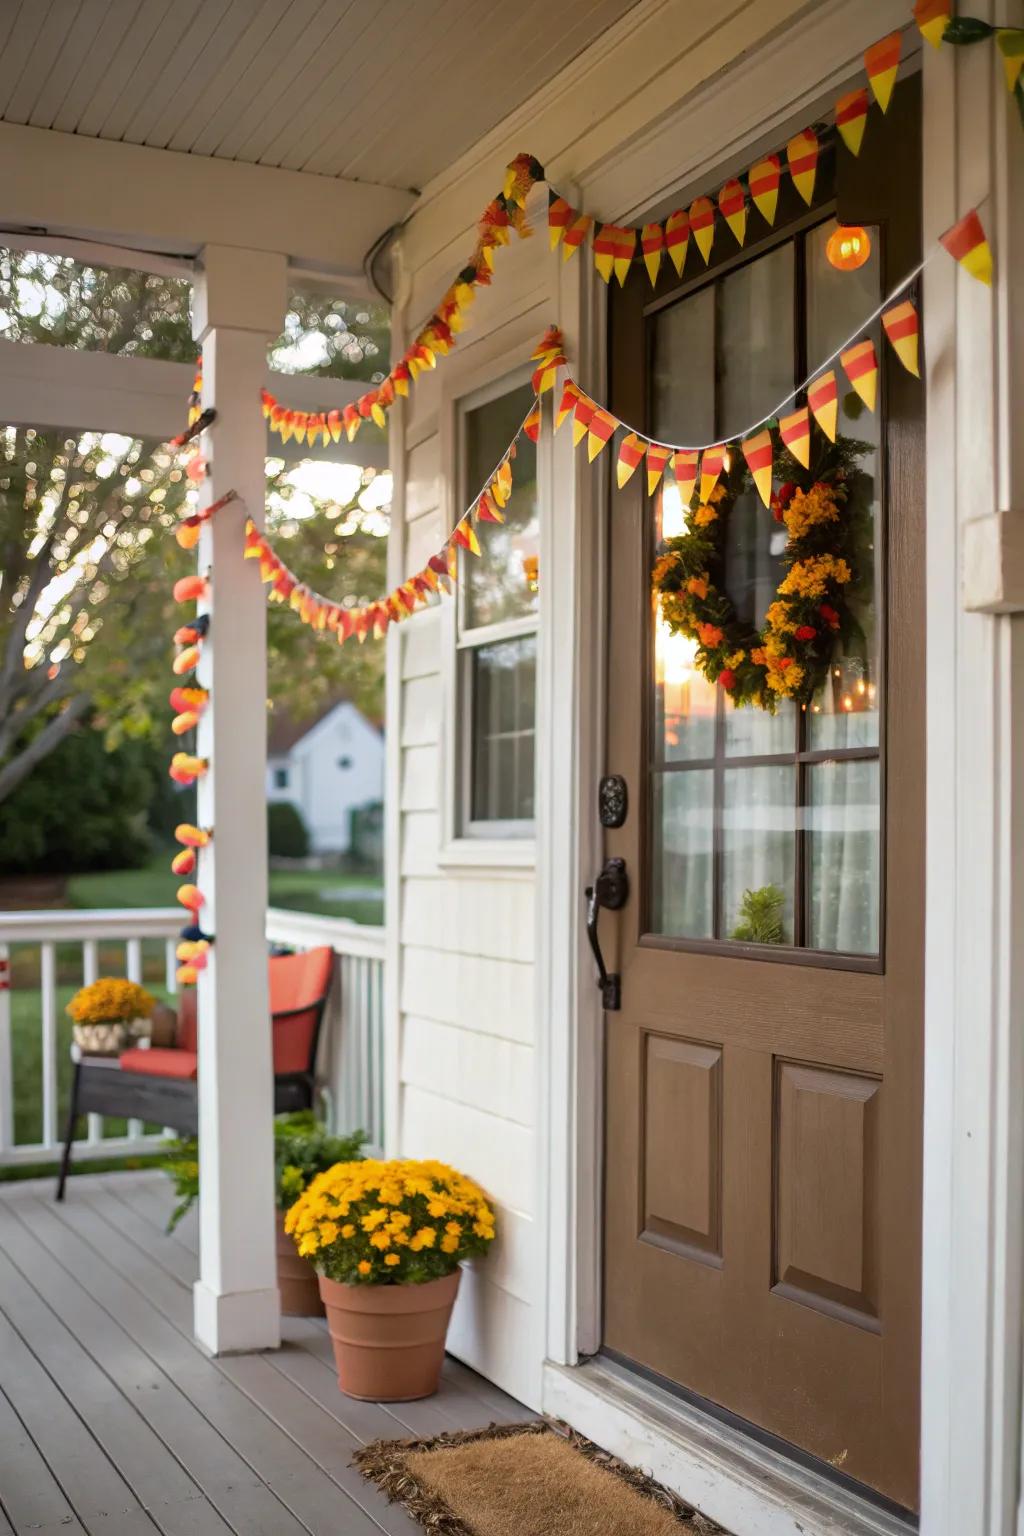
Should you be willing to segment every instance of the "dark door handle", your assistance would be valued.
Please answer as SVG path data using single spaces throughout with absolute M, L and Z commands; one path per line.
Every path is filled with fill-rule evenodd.
M 587 935 L 598 969 L 598 985 L 601 991 L 603 1006 L 606 1011 L 618 1011 L 621 1007 L 621 979 L 618 973 L 609 973 L 605 965 L 598 934 L 599 909 L 618 910 L 625 905 L 629 894 L 629 884 L 624 858 L 608 858 L 593 886 L 586 887 L 587 909 Z

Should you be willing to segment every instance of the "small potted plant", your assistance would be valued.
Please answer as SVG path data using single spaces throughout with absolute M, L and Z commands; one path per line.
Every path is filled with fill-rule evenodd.
M 458 1289 L 463 1261 L 484 1254 L 495 1237 L 495 1216 L 484 1194 L 473 1181 L 438 1161 L 369 1160 L 339 1164 L 316 1177 L 287 1213 L 284 1227 L 294 1240 L 300 1256 L 314 1263 L 326 1311 L 341 1391 L 363 1400 L 404 1401 L 425 1397 L 437 1391 L 448 1324 Z
M 68 1003 L 66 1011 L 73 1021 L 73 1040 L 85 1055 L 117 1055 L 124 1050 L 132 1034 L 147 1034 L 147 1022 L 155 1006 L 155 998 L 140 985 L 123 978 L 101 978 L 81 988 Z
M 282 1314 L 293 1316 L 324 1316 L 324 1308 L 319 1291 L 317 1274 L 307 1259 L 300 1257 L 284 1229 L 284 1214 L 316 1175 L 340 1161 L 357 1160 L 366 1138 L 362 1130 L 345 1136 L 332 1135 L 308 1110 L 276 1117 L 274 1124 L 275 1172 L 275 1194 L 277 1209 L 277 1272 Z M 171 1154 L 162 1166 L 172 1180 L 178 1200 L 167 1226 L 171 1232 L 199 1196 L 198 1144 L 195 1138 L 173 1142 Z

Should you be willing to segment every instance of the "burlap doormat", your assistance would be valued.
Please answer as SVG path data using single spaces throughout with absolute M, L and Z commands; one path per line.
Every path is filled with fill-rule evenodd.
M 564 1425 L 537 1421 L 531 1423 L 495 1426 L 477 1432 L 443 1434 L 428 1440 L 378 1441 L 359 1450 L 353 1460 L 365 1477 L 379 1485 L 391 1501 L 399 1503 L 433 1536 L 679 1536 L 683 1533 L 713 1533 L 719 1529 L 653 1480 L 603 1451 Z

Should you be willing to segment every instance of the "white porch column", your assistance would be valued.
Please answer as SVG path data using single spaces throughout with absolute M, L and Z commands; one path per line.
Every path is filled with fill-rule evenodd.
M 987 289 L 940 254 L 930 265 L 923 282 L 928 405 L 927 526 L 928 638 L 927 879 L 921 1536 L 1005 1536 L 1024 1527 L 1021 1510 L 1021 1373 L 1024 1242 L 1024 680 L 1024 205 L 1024 139 L 1015 103 L 1008 100 L 999 53 L 988 43 L 969 48 L 924 49 L 924 246 L 976 204 L 995 250 L 996 282 Z M 970 12 L 1019 26 L 1022 7 L 978 0 Z
M 265 372 L 267 342 L 282 330 L 286 301 L 287 260 L 281 255 L 208 245 L 202 253 L 195 305 L 194 334 L 203 344 L 203 404 L 217 409 L 215 425 L 202 439 L 210 474 L 204 491 L 211 502 L 234 489 L 242 499 L 223 508 L 203 527 L 198 568 L 211 577 L 210 623 L 198 675 L 212 696 L 199 730 L 198 753 L 210 759 L 210 771 L 199 783 L 198 823 L 214 828 L 213 842 L 200 856 L 201 923 L 216 936 L 208 967 L 199 980 L 200 1275 L 194 1290 L 194 1325 L 198 1339 L 216 1354 L 279 1345 L 279 1305 L 275 1263 L 272 1129 L 273 1091 L 265 932 L 267 865 L 265 794 L 266 726 L 266 600 L 256 564 L 242 560 L 244 518 L 263 524 L 265 436 L 259 394 Z

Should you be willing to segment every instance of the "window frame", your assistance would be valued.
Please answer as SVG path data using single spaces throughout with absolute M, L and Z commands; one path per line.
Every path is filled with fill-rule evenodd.
M 473 732 L 471 678 L 473 653 L 486 645 L 533 635 L 537 638 L 538 691 L 535 697 L 534 785 L 539 777 L 536 744 L 541 702 L 539 692 L 542 640 L 543 595 L 540 591 L 535 613 L 472 628 L 464 624 L 468 590 L 462 575 L 467 561 L 475 558 L 462 550 L 453 602 L 446 602 L 443 656 L 446 731 L 443 782 L 443 841 L 438 860 L 439 866 L 519 870 L 535 867 L 537 819 L 474 820 L 471 815 Z M 478 488 L 466 482 L 466 420 L 468 413 L 530 383 L 530 365 L 502 369 L 499 358 L 496 365 L 461 379 L 447 401 L 441 424 L 441 462 L 450 469 L 446 477 L 445 526 L 453 525 Z M 538 548 L 543 546 L 549 451 L 543 431 L 537 444 Z

